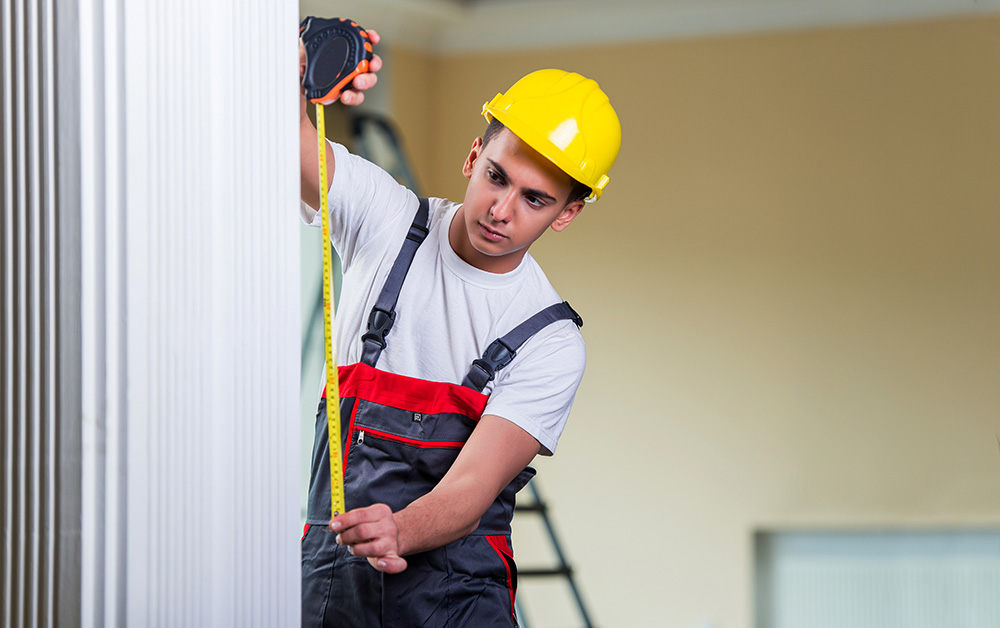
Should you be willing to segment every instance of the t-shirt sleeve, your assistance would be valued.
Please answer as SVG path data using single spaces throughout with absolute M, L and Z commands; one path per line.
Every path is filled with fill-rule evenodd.
M 362 158 L 352 154 L 342 145 L 330 142 L 334 155 L 334 176 L 328 194 L 330 217 L 330 236 L 334 246 L 340 256 L 346 271 L 353 261 L 358 251 L 388 229 L 400 229 L 399 225 L 410 223 L 417 204 L 415 195 L 397 182 L 384 170 Z M 300 211 L 303 221 L 312 226 L 321 227 L 321 218 L 318 211 L 302 202 Z
M 517 424 L 540 442 L 544 456 L 554 452 L 569 415 L 576 392 L 584 372 L 586 358 L 584 341 L 578 329 L 573 323 L 567 321 L 554 324 L 525 343 L 510 364 L 498 374 L 496 385 L 490 395 L 484 414 L 499 416 Z

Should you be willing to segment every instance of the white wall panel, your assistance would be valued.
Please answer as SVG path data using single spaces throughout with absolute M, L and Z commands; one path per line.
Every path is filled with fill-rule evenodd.
M 157 3 L 137 0 L 3 2 L 2 115 L 2 337 L 3 348 L 0 513 L 5 535 L 0 583 L 0 626 L 296 626 L 299 613 L 299 280 L 296 67 L 297 4 L 283 1 Z

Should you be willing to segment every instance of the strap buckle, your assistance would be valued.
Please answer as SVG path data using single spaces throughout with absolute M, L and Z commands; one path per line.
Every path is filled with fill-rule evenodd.
M 427 226 L 418 224 L 415 221 L 410 227 L 407 234 L 406 239 L 416 242 L 418 245 L 424 241 L 429 232 L 429 228 Z
M 581 316 L 569 305 L 569 303 L 564 301 L 563 303 L 569 310 L 572 314 L 572 318 L 570 319 L 578 328 L 582 328 L 583 324 L 583 320 Z
M 370 313 L 368 323 L 368 330 L 362 337 L 362 342 L 371 341 L 377 343 L 383 350 L 386 346 L 385 338 L 391 329 L 395 321 L 395 311 L 387 311 L 374 307 Z
M 515 356 L 516 352 L 505 344 L 499 339 L 492 342 L 484 352 L 483 357 L 473 361 L 473 365 L 479 367 L 487 376 L 486 382 L 492 381 L 495 376 L 495 372 L 509 364 Z

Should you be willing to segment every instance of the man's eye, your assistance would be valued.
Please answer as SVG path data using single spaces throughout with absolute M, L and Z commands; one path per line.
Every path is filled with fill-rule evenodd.
M 499 182 L 501 179 L 500 175 L 494 171 L 488 169 L 487 171 L 487 175 L 491 181 L 495 182 Z

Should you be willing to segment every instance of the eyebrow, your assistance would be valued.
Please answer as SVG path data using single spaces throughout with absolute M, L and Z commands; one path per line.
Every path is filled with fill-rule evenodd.
M 540 190 L 528 188 L 521 191 L 524 193 L 555 202 L 557 199 L 551 195 Z M 504 178 L 509 180 L 509 176 L 506 172 L 503 167 L 493 160 L 487 157 L 487 160 L 498 172 Z

